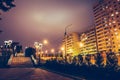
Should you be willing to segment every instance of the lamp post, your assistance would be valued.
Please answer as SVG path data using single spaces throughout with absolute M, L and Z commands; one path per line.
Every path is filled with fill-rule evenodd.
M 40 62 L 40 58 L 41 52 L 42 44 L 38 42 L 34 42 L 34 46 L 35 46 L 37 52 L 38 62 L 39 64 Z
M 65 29 L 64 38 L 65 36 L 65 62 L 67 62 L 67 54 L 66 56 L 67 52 L 66 54 L 67 45 L 66 47 L 67 39 L 67 29 L 73 25 L 71 24 L 65 27 Z
M 7 40 L 9 41 L 4 41 L 5 46 L 6 48 L 10 48 L 13 41 L 11 40 Z
M 34 45 L 36 49 L 38 58 L 38 64 L 40 64 L 40 60 L 41 58 L 43 45 L 46 44 L 44 45 L 48 44 L 48 41 L 47 40 L 43 40 L 43 43 L 38 42 L 34 42 Z
M 55 56 L 55 50 L 53 49 L 51 49 L 51 52 L 54 59 Z
M 41 56 L 42 54 L 42 50 L 43 44 L 41 43 L 39 43 L 40 48 L 39 59 L 39 65 L 40 63 Z

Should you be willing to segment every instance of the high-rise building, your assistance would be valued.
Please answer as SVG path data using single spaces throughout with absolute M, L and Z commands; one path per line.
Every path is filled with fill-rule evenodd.
M 93 8 L 94 16 L 96 31 L 96 37 L 97 41 L 98 51 L 104 51 L 102 50 L 109 51 L 107 50 L 111 49 L 115 52 L 118 52 L 120 49 L 120 40 L 119 42 L 120 38 L 120 0 L 98 0 L 100 1 L 96 4 L 95 4 Z
M 96 27 L 91 27 L 90 29 L 86 31 L 82 34 L 80 36 L 80 53 L 83 54 L 93 54 L 97 53 L 96 37 L 95 28 Z
M 78 55 L 80 50 L 79 49 L 79 34 L 75 32 L 71 33 L 67 35 L 66 34 L 66 38 L 65 36 L 62 43 L 62 47 L 65 49 L 66 49 L 66 55 L 70 55 L 73 56 Z M 67 48 L 65 48 L 65 47 L 66 47 Z

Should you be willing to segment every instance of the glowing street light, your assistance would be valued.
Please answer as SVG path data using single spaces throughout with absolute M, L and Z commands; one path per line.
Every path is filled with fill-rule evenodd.
M 53 49 L 51 49 L 51 53 L 54 53 L 56 51 Z
M 45 52 L 47 55 L 48 51 L 48 50 L 46 50 Z
M 48 44 L 48 41 L 47 40 L 43 40 L 43 44 L 46 44 L 44 45 Z
M 11 45 L 13 41 L 11 40 L 7 40 L 9 41 L 4 41 L 6 48 L 11 46 Z
M 42 50 L 43 46 L 44 45 L 48 44 L 48 41 L 47 40 L 43 40 L 43 42 L 42 43 L 38 42 L 34 42 L 34 46 L 35 46 L 37 52 L 35 53 L 38 55 L 39 61 L 39 65 L 40 63 L 40 59 L 43 55 L 44 52 Z M 46 54 L 47 52 L 48 51 L 45 52 Z
M 64 51 L 64 47 L 61 47 L 61 50 Z

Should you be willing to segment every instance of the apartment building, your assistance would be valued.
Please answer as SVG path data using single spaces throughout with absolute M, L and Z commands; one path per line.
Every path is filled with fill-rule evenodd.
M 81 33 L 80 40 L 80 47 L 81 45 L 80 49 L 80 53 L 83 54 L 93 54 L 97 53 L 96 37 L 95 28 L 96 27 L 90 27 L 90 29 L 86 31 L 82 34 Z
M 94 16 L 95 23 L 96 35 L 98 50 L 99 51 L 105 51 L 103 50 L 108 51 L 110 49 L 111 49 L 115 52 L 118 52 L 120 49 L 120 0 L 101 0 L 96 4 L 95 4 L 93 8 Z
M 62 46 L 65 48 L 66 46 L 66 55 L 70 55 L 74 56 L 79 54 L 80 52 L 79 47 L 80 49 L 79 44 L 79 34 L 75 32 L 69 34 L 65 36 L 64 37 L 64 38 L 62 42 Z

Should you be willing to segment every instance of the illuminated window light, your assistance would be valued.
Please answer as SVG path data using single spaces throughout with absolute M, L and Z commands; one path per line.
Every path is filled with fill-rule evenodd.
M 111 25 L 111 23 L 108 24 Z
M 113 21 L 113 23 L 116 23 L 116 21 Z
M 108 8 L 108 6 L 105 7 Z
M 105 20 L 107 19 L 105 18 L 104 18 Z
M 111 14 L 111 16 L 114 16 L 114 14 Z
M 105 10 L 105 8 L 102 9 Z
M 119 33 L 115 32 L 115 36 L 116 35 Z
M 109 9 L 112 10 L 112 8 Z
M 114 30 L 116 31 L 118 29 L 115 28 Z
M 106 23 L 105 26 L 108 26 Z
M 116 12 L 117 15 L 119 12 Z

